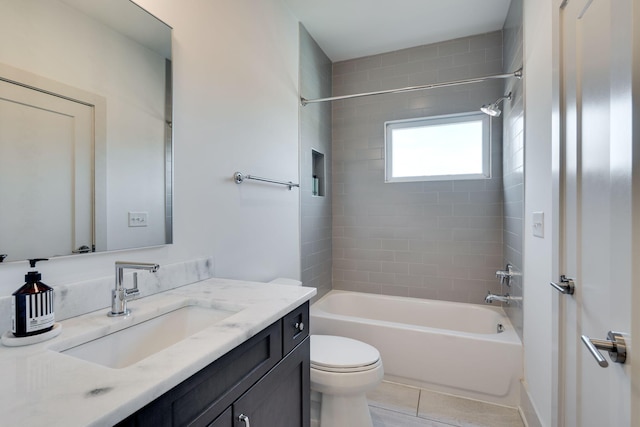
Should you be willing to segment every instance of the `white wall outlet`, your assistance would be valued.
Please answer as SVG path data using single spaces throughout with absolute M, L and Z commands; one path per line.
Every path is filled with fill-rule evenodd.
M 544 236 L 544 212 L 532 212 L 532 226 L 533 236 L 543 238 Z
M 128 227 L 148 227 L 148 212 L 128 212 Z

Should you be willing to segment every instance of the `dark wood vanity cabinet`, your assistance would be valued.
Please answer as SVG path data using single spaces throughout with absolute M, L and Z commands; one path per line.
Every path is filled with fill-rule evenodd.
M 118 424 L 123 427 L 166 426 L 247 427 L 247 423 L 241 420 L 241 415 L 248 418 L 251 427 L 310 427 L 310 343 L 308 335 L 309 304 L 305 303 L 228 353 Z

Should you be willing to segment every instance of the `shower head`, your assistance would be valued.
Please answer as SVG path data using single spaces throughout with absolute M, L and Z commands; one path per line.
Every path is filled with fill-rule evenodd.
M 511 100 L 511 91 L 508 94 L 500 98 L 493 103 L 484 105 L 479 109 L 486 114 L 493 117 L 498 117 L 502 114 L 498 104 L 504 100 Z
M 496 103 L 492 103 L 494 104 L 486 104 L 481 107 L 480 110 L 484 113 L 490 116 L 494 117 L 498 117 L 501 115 L 501 111 Z

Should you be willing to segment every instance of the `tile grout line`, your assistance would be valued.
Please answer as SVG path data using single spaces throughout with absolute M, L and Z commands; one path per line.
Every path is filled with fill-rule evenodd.
M 410 411 L 410 405 L 405 406 L 407 410 L 403 411 L 392 407 L 385 407 L 385 404 L 379 405 L 373 401 L 368 405 L 372 408 L 375 408 L 390 413 L 395 413 L 399 416 L 403 415 L 414 419 L 419 423 L 427 422 L 442 427 L 462 427 L 460 426 L 476 427 L 485 426 L 487 420 L 483 421 L 478 419 L 474 420 L 458 420 L 455 416 L 451 418 L 448 416 L 443 417 L 435 416 L 428 412 L 421 414 L 420 409 L 421 409 L 422 395 L 425 394 L 425 399 L 429 399 L 429 393 L 433 393 L 437 395 L 448 396 L 457 400 L 475 402 L 485 405 L 488 405 L 487 409 L 493 406 L 500 407 L 507 409 L 518 409 L 475 400 L 424 389 L 420 387 L 416 387 L 390 381 L 387 382 L 396 386 L 401 386 L 408 389 L 413 389 L 418 392 L 413 396 L 417 396 L 417 403 L 414 407 L 414 411 Z M 522 415 L 518 412 L 518 421 L 521 421 L 517 425 L 524 427 L 522 420 Z M 481 423 L 477 424 L 478 420 Z

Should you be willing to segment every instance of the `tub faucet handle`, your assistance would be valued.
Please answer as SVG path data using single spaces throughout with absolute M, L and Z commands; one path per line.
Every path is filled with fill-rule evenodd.
M 497 270 L 496 273 L 496 277 L 500 279 L 500 284 L 502 285 L 506 285 L 511 288 L 512 283 L 511 283 L 513 278 L 516 274 L 514 272 L 513 265 L 509 263 L 508 263 L 505 268 L 504 270 Z

